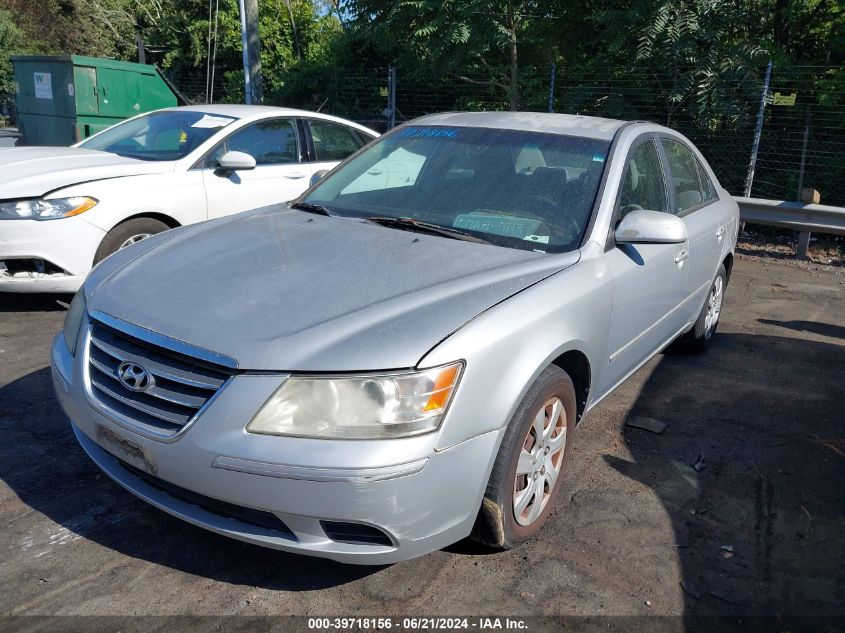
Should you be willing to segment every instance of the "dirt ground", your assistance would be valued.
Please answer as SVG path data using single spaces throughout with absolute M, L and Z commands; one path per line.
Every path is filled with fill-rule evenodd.
M 51 391 L 48 355 L 50 338 L 61 326 L 65 309 L 53 299 L 0 295 L 0 578 L 0 614 L 165 615 L 169 614 L 436 615 L 845 615 L 845 270 L 806 270 L 773 262 L 740 258 L 735 266 L 717 339 L 707 354 L 697 357 L 660 354 L 587 417 L 579 429 L 563 496 L 541 537 L 514 551 L 490 555 L 465 542 L 413 561 L 377 568 L 348 566 L 254 547 L 203 531 L 145 505 L 101 475 L 77 445 Z M 669 423 L 662 435 L 623 426 L 630 415 L 651 417 Z

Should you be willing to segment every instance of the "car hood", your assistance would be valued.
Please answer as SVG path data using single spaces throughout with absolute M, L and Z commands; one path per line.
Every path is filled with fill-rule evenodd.
M 548 255 L 396 230 L 355 219 L 317 216 L 276 206 L 166 233 L 118 253 L 104 261 L 85 283 L 89 311 L 99 311 L 163 335 L 233 358 L 241 369 L 292 371 L 349 371 L 413 367 L 434 346 L 483 311 L 577 261 L 580 254 Z
M 0 149 L 0 199 L 30 198 L 42 196 L 57 189 L 80 183 L 118 177 L 167 172 L 174 169 L 173 163 L 168 161 L 145 161 L 123 157 L 107 152 L 70 147 L 16 147 Z

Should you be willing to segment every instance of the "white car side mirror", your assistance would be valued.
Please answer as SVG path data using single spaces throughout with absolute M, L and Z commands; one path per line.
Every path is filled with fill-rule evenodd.
M 668 213 L 645 210 L 634 210 L 625 215 L 618 225 L 615 231 L 615 239 L 617 244 L 655 243 L 672 244 L 685 242 L 687 238 L 686 224 L 679 218 Z
M 319 170 L 315 172 L 311 177 L 309 185 L 313 186 L 323 178 L 331 170 Z
M 222 156 L 218 162 L 218 168 L 224 170 L 232 171 L 243 170 L 250 170 L 256 168 L 256 160 L 250 155 L 246 153 L 237 151 L 229 151 Z

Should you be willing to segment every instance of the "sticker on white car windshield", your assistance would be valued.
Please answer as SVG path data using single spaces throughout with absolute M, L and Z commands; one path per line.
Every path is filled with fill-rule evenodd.
M 190 126 L 193 128 L 221 128 L 231 123 L 235 119 L 227 117 L 217 116 L 207 114 Z

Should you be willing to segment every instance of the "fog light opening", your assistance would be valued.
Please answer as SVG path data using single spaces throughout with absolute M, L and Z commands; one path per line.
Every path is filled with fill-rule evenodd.
M 378 528 L 368 525 L 356 523 L 329 521 L 320 521 L 321 525 L 328 538 L 336 542 L 340 543 L 360 545 L 370 545 L 393 546 L 393 540 L 383 531 Z
M 17 279 L 36 278 L 59 276 L 66 276 L 70 274 L 67 271 L 47 260 L 39 258 L 15 258 L 13 259 L 0 260 L 0 277 Z

